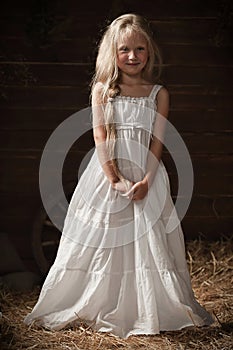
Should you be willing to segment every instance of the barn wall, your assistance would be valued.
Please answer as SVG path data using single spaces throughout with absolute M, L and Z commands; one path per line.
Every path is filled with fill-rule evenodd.
M 22 0 L 1 3 L 0 23 L 1 31 L 0 57 L 1 81 L 0 93 L 1 101 L 1 122 L 0 139 L 1 175 L 0 200 L 2 205 L 1 214 L 1 231 L 8 233 L 25 261 L 32 259 L 30 240 L 32 227 L 38 208 L 41 204 L 38 181 L 38 174 L 41 155 L 47 140 L 59 124 L 71 115 L 89 105 L 89 83 L 92 76 L 97 43 L 101 35 L 101 29 L 116 16 L 125 12 L 137 12 L 147 17 L 150 21 L 162 53 L 164 62 L 162 72 L 161 81 L 170 91 L 171 101 L 170 120 L 182 136 L 190 154 L 194 170 L 194 193 L 183 224 L 186 239 L 196 238 L 200 233 L 209 239 L 218 238 L 220 234 L 228 235 L 232 233 L 233 216 L 232 175 L 232 151 L 233 147 L 232 124 L 233 99 L 232 92 L 232 61 L 230 36 L 232 32 L 230 20 L 230 1 L 187 1 L 183 0 L 151 1 L 98 1 L 91 4 L 87 0 L 82 4 L 78 1 L 36 1 Z M 88 150 L 93 147 L 92 135 L 89 131 L 73 147 L 67 157 L 63 172 L 64 183 L 76 181 L 78 166 Z M 177 189 L 176 170 L 169 154 L 165 149 L 163 159 L 168 169 L 174 200 Z

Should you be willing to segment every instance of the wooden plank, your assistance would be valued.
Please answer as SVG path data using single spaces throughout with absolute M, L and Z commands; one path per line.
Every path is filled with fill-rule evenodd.
M 233 148 L 233 140 L 232 133 L 227 133 L 217 134 L 213 133 L 207 134 L 192 134 L 184 133 L 181 135 L 188 150 L 191 154 L 222 154 L 231 152 Z
M 47 62 L 66 62 L 93 63 L 95 58 L 94 53 L 97 47 L 96 41 L 90 36 L 79 36 L 74 39 L 68 39 L 70 38 L 63 39 L 57 42 L 53 42 L 49 45 L 42 47 L 38 46 L 38 45 L 34 47 L 27 38 L 25 39 L 14 37 L 7 38 L 9 37 L 2 38 L 1 53 L 1 61 L 18 61 L 22 60 L 26 61 Z M 79 50 L 81 46 L 82 50 Z
M 221 88 L 224 86 L 229 86 L 229 89 L 232 85 L 232 71 L 233 67 L 229 66 L 191 66 L 187 65 L 187 66 L 182 65 L 178 66 L 171 66 L 173 65 L 165 67 L 162 71 L 162 75 L 161 79 L 167 84 L 178 84 L 183 85 L 187 84 L 194 85 L 204 85 L 208 91 L 209 88 L 215 88 L 217 92 L 219 87 Z
M 197 44 L 216 44 L 213 40 L 217 31 L 217 18 L 213 17 L 194 17 L 176 18 L 172 17 L 168 19 L 157 19 L 155 17 L 151 19 L 150 24 L 156 38 L 161 44 L 179 42 Z M 93 44 L 100 35 L 99 32 L 105 30 L 104 23 L 105 19 L 102 14 L 97 14 L 93 17 L 90 13 L 83 16 L 81 13 L 74 16 L 69 15 L 65 16 L 55 16 L 57 23 L 56 29 L 57 27 L 57 40 L 61 42 L 65 39 L 75 39 L 85 37 L 88 41 L 93 37 Z M 0 18 L 0 35 L 2 39 L 21 38 L 29 42 L 29 37 L 26 31 L 27 28 L 28 16 L 17 16 L 12 13 L 11 17 Z M 51 45 L 56 44 L 55 39 L 50 34 Z M 60 25 L 60 34 L 58 31 Z M 87 16 L 89 20 L 86 20 Z M 198 26 L 198 32 L 196 29 Z M 203 35 L 204 32 L 207 35 Z
M 203 45 L 200 45 L 199 40 L 196 45 L 192 42 L 189 44 L 171 41 L 171 43 L 167 44 L 162 41 L 160 46 L 161 48 L 161 52 L 164 63 L 170 65 L 184 65 L 193 66 L 191 65 L 200 66 L 219 66 L 232 65 L 232 47 L 228 46 L 222 47 L 218 47 L 212 46 L 208 43 L 203 43 Z M 185 35 L 190 35 L 187 31 Z M 203 37 L 203 32 L 201 34 Z
M 32 193 L 38 193 L 39 195 L 39 184 L 38 171 L 34 171 L 30 168 L 30 173 L 26 173 L 25 171 L 19 171 L 18 169 L 14 172 L 14 176 L 9 170 L 10 166 L 6 167 L 4 175 L 1 174 L 1 178 L 0 189 L 1 192 L 6 193 L 12 194 L 15 193 L 15 197 L 19 195 L 24 194 L 28 195 Z M 16 176 L 17 178 L 17 183 L 16 180 Z
M 17 68 L 18 74 L 13 73 L 8 76 L 2 89 L 7 96 L 8 85 L 10 89 L 12 85 L 19 85 L 28 89 L 32 86 L 52 86 L 50 87 L 59 86 L 71 87 L 82 86 L 86 88 L 86 91 L 89 91 L 89 85 L 91 81 L 94 70 L 92 66 L 84 64 L 79 65 L 71 63 L 72 64 L 58 64 L 48 63 L 42 64 L 38 63 L 27 67 L 27 72 L 24 76 L 24 68 L 18 65 Z M 182 65 L 178 66 L 172 65 L 162 66 L 161 80 L 162 84 L 174 86 L 178 84 L 184 88 L 186 86 L 190 88 L 196 86 L 196 90 L 203 91 L 207 94 L 213 92 L 216 94 L 219 92 L 228 91 L 228 95 L 232 93 L 232 81 L 231 77 L 233 72 L 233 66 L 196 66 Z
M 87 0 L 84 2 L 79 2 L 71 0 L 67 0 L 66 4 L 63 4 L 63 2 L 59 2 L 57 3 L 51 2 L 51 4 L 47 3 L 47 8 L 50 14 L 64 15 L 64 13 L 69 13 L 71 14 L 83 12 L 93 14 L 106 10 L 110 8 L 110 3 L 107 7 L 105 0 L 99 0 L 97 4 L 90 1 L 92 0 Z M 1 7 L 2 13 L 5 15 L 9 15 L 12 13 L 12 9 L 14 9 L 14 13 L 21 14 L 28 13 L 32 16 L 32 11 L 37 9 L 36 5 L 30 0 L 23 0 L 19 3 L 15 0 L 14 0 L 9 4 L 8 2 L 4 2 Z M 37 4 L 38 8 L 44 9 L 43 5 Z
M 23 194 L 23 193 L 18 196 L 13 193 L 9 194 L 9 193 L 0 192 L 1 204 L 1 218 L 4 217 L 19 217 L 23 218 L 34 217 L 35 214 L 37 209 L 40 204 L 40 198 L 37 193 Z
M 232 131 L 233 129 L 232 110 L 223 110 L 217 109 L 219 110 L 210 109 L 208 110 L 204 109 L 197 111 L 193 110 L 171 109 L 169 115 L 169 120 L 179 132 L 215 132 Z
M 32 165 L 29 162 L 25 168 L 30 167 L 30 172 L 17 171 L 19 170 L 13 166 L 14 172 L 6 171 L 5 176 L 2 176 L 1 181 L 0 189 L 2 192 L 11 194 L 15 192 L 15 195 L 35 193 L 39 193 L 39 177 L 38 179 L 39 169 L 33 169 Z M 225 176 L 221 176 L 213 173 L 212 176 L 207 176 L 194 173 L 194 194 L 214 198 L 226 196 L 233 192 L 233 175 Z M 80 169 L 80 165 L 83 159 L 77 159 L 73 162 L 67 161 L 63 168 L 62 175 L 63 184 L 78 181 L 78 173 Z M 175 171 L 170 171 L 170 167 L 166 166 L 170 181 L 171 191 L 173 195 L 177 195 L 178 185 L 177 175 Z M 48 172 L 49 176 L 57 175 L 56 170 Z M 17 182 L 14 180 L 17 176 Z
M 205 196 L 196 195 L 194 194 L 187 212 L 186 216 L 189 216 L 194 217 L 192 216 L 201 217 L 214 217 L 218 218 L 231 217 L 233 218 L 233 209 L 232 211 L 233 205 L 233 196 L 224 196 L 221 198 L 212 198 Z
M 1 180 L 0 185 L 0 191 L 5 194 L 9 193 L 13 193 L 17 196 L 21 194 L 25 194 L 29 195 L 32 193 L 39 195 L 39 159 L 27 158 L 10 158 L 7 160 L 1 157 L 2 165 L 0 172 L 0 176 Z
M 1 102 L 3 107 L 12 106 L 16 107 L 31 108 L 39 107 L 43 106 L 43 108 L 67 108 L 76 109 L 76 111 L 85 108 L 89 105 L 89 99 L 87 83 L 83 83 L 81 87 L 80 86 L 72 87 L 31 87 L 4 87 L 4 94 L 6 95 L 6 99 Z
M 18 16 L 14 13 L 10 16 L 5 16 L 3 17 L 1 13 L 0 16 L 0 35 L 1 39 L 14 37 L 15 38 L 24 38 L 26 34 L 25 30 L 26 28 L 25 24 L 28 18 L 26 15 Z
M 213 174 L 210 176 L 204 176 L 194 173 L 194 182 L 193 195 L 200 196 L 206 196 L 213 199 L 222 197 L 227 196 L 231 193 L 233 193 L 233 175 L 225 176 L 221 176 Z M 179 185 L 176 173 L 172 172 L 168 172 L 170 183 L 171 193 L 173 196 L 177 196 L 178 190 L 178 185 Z
M 89 37 L 85 38 L 81 37 L 74 40 L 67 39 L 57 43 L 49 47 L 41 48 L 34 48 L 24 43 L 26 42 L 16 42 L 16 39 L 5 39 L 5 47 L 2 51 L 2 56 L 1 61 L 8 62 L 16 62 L 12 69 L 16 70 L 16 64 L 21 62 L 19 57 L 25 61 L 24 67 L 28 67 L 30 65 L 26 62 L 50 62 L 56 64 L 57 62 L 61 63 L 70 62 L 88 63 L 94 66 L 96 55 L 96 49 L 97 47 L 95 41 Z M 207 43 L 203 45 L 186 44 L 177 42 L 167 43 L 163 42 L 160 46 L 160 48 L 164 64 L 169 65 L 201 65 L 216 66 L 231 65 L 232 61 L 231 47 L 217 47 L 211 46 Z M 83 48 L 83 50 L 78 50 L 79 46 Z M 18 66 L 18 71 L 21 69 Z M 36 75 L 36 70 L 34 74 Z
M 11 3 L 7 2 L 2 3 L 1 6 L 1 16 L 9 16 L 13 13 L 12 12 L 20 15 L 23 14 L 28 13 L 28 9 L 30 8 L 30 0 L 22 0 L 20 4 L 16 1 L 12 1 Z
M 114 18 L 123 12 L 137 12 L 149 18 L 177 16 L 181 17 L 192 16 L 198 16 L 202 17 L 215 15 L 218 8 L 218 3 L 216 0 L 212 1 L 207 0 L 204 7 L 201 1 L 190 0 L 188 3 L 184 0 L 178 1 L 169 1 L 169 3 L 159 0 L 153 3 L 149 0 L 145 0 L 142 2 L 137 2 L 129 0 L 121 1 L 113 1 L 108 3 L 109 9 L 105 1 L 104 4 L 105 8 L 107 8 L 111 15 L 110 19 Z M 80 7 L 72 0 L 69 4 L 69 11 L 75 15 L 79 13 Z M 90 7 L 89 12 L 91 12 L 92 7 L 87 1 L 87 4 L 82 4 L 80 9 L 87 9 L 88 3 Z M 98 8 L 97 6 L 95 9 L 98 14 L 101 8 L 102 3 L 100 3 Z M 64 9 L 67 9 L 66 5 Z
M 202 176 L 195 172 L 194 177 L 194 192 L 198 195 L 207 195 L 213 198 L 216 198 L 222 196 L 228 196 L 228 195 L 233 193 L 233 175 L 226 176 L 224 175 L 217 175 L 214 173 L 212 173 L 212 176 Z
M 9 106 L 1 109 L 1 130 L 9 130 L 7 129 L 15 130 L 48 130 L 53 131 L 60 123 L 64 121 L 76 112 L 76 109 L 68 108 L 52 108 L 48 109 L 28 107 L 28 108 L 16 108 Z M 225 111 L 209 109 L 210 110 L 202 109 L 198 111 L 190 110 L 175 109 L 170 107 L 169 120 L 179 132 L 216 132 L 233 131 L 233 125 L 232 112 L 230 109 Z
M 26 62 L 26 67 L 19 62 L 13 62 L 8 64 L 4 63 L 0 63 L 0 68 L 6 71 L 6 78 L 3 77 L 1 89 L 3 95 L 7 95 L 7 89 L 30 89 L 38 87 L 43 88 L 77 88 L 77 86 L 87 93 L 90 93 L 90 86 L 93 71 L 90 64 L 35 62 Z M 222 95 L 232 96 L 232 89 L 227 85 L 227 80 L 223 80 L 226 84 L 217 84 L 218 79 L 225 79 L 227 75 L 231 75 L 233 67 L 223 66 L 219 67 L 215 66 L 192 66 L 182 65 L 184 66 L 163 65 L 161 80 L 163 84 L 167 86 L 171 94 L 191 94 L 212 95 L 216 96 L 217 94 Z M 186 78 L 186 80 L 179 79 L 172 81 L 176 68 L 185 75 L 189 75 L 190 81 Z M 205 78 L 191 81 L 191 77 L 197 74 Z M 171 74 L 167 82 L 164 78 L 165 75 Z M 210 82 L 209 78 L 210 74 L 212 77 Z M 27 72 L 25 76 L 25 74 L 25 68 Z M 233 85 L 231 81 L 230 87 Z M 213 84 L 210 84 L 211 80 Z
M 9 130 L 6 135 L 6 132 L 0 130 L 0 135 L 2 144 L 2 148 L 7 146 L 8 149 L 14 148 L 18 148 L 39 150 L 43 150 L 48 140 L 51 136 L 51 132 L 46 130 L 42 132 L 38 130 L 24 131 L 25 130 L 19 131 L 13 131 Z M 93 142 L 92 131 L 88 132 L 78 138 L 78 132 L 77 135 L 77 139 L 73 147 L 75 150 L 82 151 L 89 151 L 93 146 Z M 65 146 L 61 142 L 64 141 L 65 145 L 67 141 L 72 135 L 72 139 L 74 137 L 72 129 L 69 133 L 64 131 L 63 138 L 59 143 L 60 150 L 63 150 Z
M 9 85 L 34 86 L 38 85 L 69 86 L 83 86 L 88 87 L 94 73 L 94 59 L 92 63 L 83 63 L 67 62 L 63 63 L 35 62 L 34 63 L 30 62 L 19 63 L 15 62 L 8 63 L 6 62 L 0 63 L 0 68 L 2 65 L 2 70 L 6 72 L 3 78 L 2 84 L 4 84 L 2 89 Z M 199 63 L 193 65 L 182 58 L 179 65 L 165 64 L 162 68 L 161 80 L 167 85 L 176 85 L 185 86 L 183 85 L 195 86 L 195 85 L 201 89 L 205 88 L 206 93 L 213 91 L 217 92 L 228 88 L 229 94 L 231 93 L 232 81 L 233 69 L 233 65 L 215 64 L 211 64 L 211 62 L 205 64 Z
M 1 109 L 1 130 L 9 130 L 7 129 L 15 130 L 54 130 L 60 124 L 77 111 L 74 109 L 60 109 L 56 108 L 52 109 L 28 108 L 16 108 L 9 106 Z M 169 120 L 179 132 L 216 132 L 233 131 L 233 127 L 232 114 L 231 110 L 222 111 L 218 110 L 202 110 L 198 111 L 192 110 L 177 110 L 170 108 Z M 221 123 L 218 122 L 221 115 Z
M 233 217 L 233 199 L 232 192 L 227 196 L 229 197 L 217 198 L 215 199 L 214 204 L 214 209 L 218 217 Z
M 1 191 L 12 193 L 33 193 L 38 190 L 38 173 L 42 151 L 13 149 L 9 150 L 1 151 L 0 156 L 2 166 L 0 174 L 1 178 L 1 182 L 0 187 Z M 220 156 L 215 155 L 201 155 L 192 155 L 191 160 L 193 165 L 194 175 L 194 192 L 197 194 L 206 194 L 213 197 L 231 193 L 233 189 L 232 172 L 233 156 L 224 154 Z M 82 152 L 74 147 L 67 154 L 63 167 L 63 175 L 64 181 L 76 180 L 79 167 L 87 152 Z M 177 175 L 176 168 L 170 154 L 164 152 L 163 157 L 163 161 L 169 174 L 174 194 L 177 190 Z M 17 177 L 17 183 L 15 180 Z
M 9 150 L 1 151 L 0 156 L 2 166 L 1 169 L 2 183 L 5 176 L 7 182 L 10 181 L 14 182 L 16 179 L 24 181 L 24 182 L 37 181 L 37 174 L 42 153 L 43 150 L 23 149 L 16 148 Z M 197 179 L 202 176 L 207 179 L 222 178 L 219 184 L 224 183 L 224 185 L 229 182 L 232 175 L 232 170 L 233 158 L 232 154 L 218 154 L 220 155 L 212 154 L 192 154 L 191 159 L 193 167 L 194 175 Z M 71 169 L 77 169 L 80 163 L 87 153 L 88 150 L 91 150 L 94 145 L 93 139 L 87 137 L 87 142 L 90 142 L 88 147 L 82 151 L 78 145 L 78 143 L 73 145 L 66 156 L 64 166 L 64 172 L 70 172 Z M 173 160 L 170 154 L 165 150 L 163 154 L 163 161 L 169 173 L 173 177 L 176 173 L 176 168 Z M 15 187 L 13 191 L 17 190 Z M 227 193 L 231 192 L 229 189 Z
M 190 154 L 220 154 L 218 155 L 229 153 L 233 148 L 233 140 L 232 133 L 224 133 L 220 134 L 214 133 L 204 134 L 183 133 L 181 136 Z M 20 148 L 27 149 L 42 150 L 45 146 L 51 134 L 50 132 L 46 130 L 42 132 L 39 130 L 24 131 L 26 130 L 18 131 L 11 130 L 5 131 L 0 131 L 0 137 L 2 145 L 1 148 L 7 148 L 11 149 Z M 85 133 L 82 138 L 81 136 L 75 145 L 75 149 L 82 151 L 86 151 L 90 150 L 93 146 L 93 137 L 85 137 Z M 70 138 L 70 133 L 64 133 L 64 141 L 68 138 Z M 63 149 L 63 145 L 60 142 L 61 149 Z
M 67 14 L 71 14 L 75 16 L 81 14 L 85 15 L 89 14 L 93 16 L 96 14 L 104 13 L 107 20 L 111 15 L 113 18 L 121 12 L 138 12 L 145 16 L 150 16 L 150 18 L 154 18 L 158 16 L 166 17 L 175 16 L 198 16 L 203 17 L 216 15 L 220 5 L 217 0 L 208 0 L 204 3 L 201 1 L 193 0 L 185 1 L 185 0 L 165 2 L 161 0 L 158 0 L 152 4 L 151 0 L 145 0 L 142 2 L 137 2 L 129 0 L 121 1 L 117 1 L 113 0 L 108 3 L 104 0 L 100 0 L 96 3 L 94 3 L 90 0 L 83 2 L 78 2 L 74 0 L 69 0 L 65 2 L 67 3 L 59 2 L 55 7 L 53 3 L 53 13 L 62 15 Z M 12 9 L 14 9 L 14 13 L 22 14 L 34 8 L 33 3 L 29 0 L 22 0 L 19 4 L 16 0 L 9 2 L 3 2 L 1 10 L 4 15 L 12 13 Z
M 183 18 L 175 18 L 171 17 L 168 19 L 157 20 L 156 17 L 151 19 L 151 27 L 155 37 L 156 42 L 161 46 L 164 47 L 164 45 L 169 43 L 173 45 L 179 45 L 179 43 L 195 45 L 215 45 L 214 38 L 217 32 L 217 17 L 208 17 L 210 18 L 202 17 L 194 18 L 190 16 Z M 205 35 L 202 34 L 205 33 Z
M 60 86 L 58 85 L 73 86 L 81 86 L 87 88 L 91 80 L 92 68 L 90 64 L 83 63 L 79 64 L 73 63 L 53 63 L 43 62 L 29 63 L 25 62 L 17 63 L 13 62 L 8 64 L 6 63 L 2 63 L 2 70 L 6 72 L 5 76 L 4 87 L 10 85 L 20 85 L 25 87 L 30 86 L 45 85 Z
M 11 216 L 1 215 L 1 232 L 6 232 L 6 233 L 11 235 L 16 233 L 18 237 L 21 237 L 21 234 L 25 233 L 26 235 L 30 236 L 31 232 L 32 222 L 33 221 L 31 217 L 16 216 L 12 215 Z
M 214 240 L 219 239 L 224 236 L 230 237 L 232 236 L 233 218 L 216 218 L 212 217 L 208 218 L 204 218 L 199 217 L 195 218 L 189 217 L 185 217 L 182 221 L 182 225 L 185 238 L 187 240 L 195 239 L 199 237 L 203 239 Z
M 27 157 L 21 158 L 19 156 L 14 158 L 13 156 L 7 159 L 0 156 L 2 166 L 0 172 L 0 176 L 1 180 L 0 185 L 0 191 L 5 194 L 9 193 L 10 194 L 20 195 L 22 194 L 29 195 L 32 193 L 35 195 L 39 195 L 39 178 L 40 162 L 40 158 L 35 159 Z M 86 153 L 82 152 L 75 152 L 75 157 L 71 160 L 70 152 L 65 159 L 62 169 L 60 169 L 62 179 L 64 186 L 72 181 L 72 182 L 76 182 L 78 178 L 79 169 L 81 169 L 81 165 L 84 160 Z M 53 176 L 58 174 L 58 169 L 52 167 L 47 171 L 48 181 Z M 7 152 L 8 155 L 11 152 Z
M 54 17 L 55 23 L 53 29 L 55 32 L 55 37 L 50 33 L 48 33 L 48 37 L 52 40 L 51 44 L 53 44 L 55 40 L 62 41 L 65 39 L 75 38 L 88 35 L 95 38 L 98 32 L 103 29 L 103 22 L 107 19 L 104 17 L 104 13 L 100 14 L 86 13 L 81 13 L 81 12 L 75 15 L 69 14 L 59 14 L 54 13 Z M 9 39 L 14 38 L 23 38 L 30 44 L 30 32 L 28 33 L 27 31 L 30 26 L 30 16 L 26 12 L 21 14 L 13 12 L 9 15 L 3 15 L 0 12 L 0 37 Z M 214 22 L 212 18 L 212 22 Z
M 173 1 L 165 2 L 161 0 L 154 2 L 153 6 L 150 0 L 146 0 L 142 2 L 134 2 L 130 4 L 130 11 L 141 13 L 150 19 L 158 17 L 174 17 L 172 16 L 179 17 L 194 17 L 199 16 L 197 17 L 215 16 L 218 8 L 218 2 L 215 0 L 212 2 L 208 0 L 206 1 L 204 7 L 202 2 L 198 1 L 192 0 L 188 2 L 183 0 L 179 1 Z
M 165 85 L 168 89 L 171 95 L 197 95 L 199 94 L 203 96 L 210 95 L 214 95 L 214 96 L 218 95 L 223 96 L 229 96 L 229 100 L 230 99 L 232 95 L 232 91 L 226 86 L 220 86 L 216 87 L 215 85 L 209 85 L 208 83 L 204 84 L 197 83 L 195 84 L 181 84 L 179 82 L 175 83 L 165 83 Z
M 228 196 L 233 193 L 233 168 L 232 155 L 221 155 L 219 156 L 215 154 L 210 155 L 198 154 L 199 155 L 191 154 L 191 161 L 193 166 L 194 184 L 193 195 L 201 196 L 201 197 L 205 196 L 211 198 L 216 198 L 221 197 Z M 178 176 L 176 167 L 172 158 L 170 154 L 164 151 L 162 158 L 164 164 L 167 170 L 170 182 L 171 191 L 173 195 L 177 196 L 178 186 Z
M 1 50 L 1 61 L 11 61 L 20 62 L 20 60 L 31 62 L 58 62 L 62 63 L 67 62 L 74 62 L 94 64 L 97 52 L 97 46 L 96 39 L 89 35 L 87 36 L 78 36 L 73 39 L 66 38 L 47 46 L 41 48 L 38 46 L 34 47 L 28 42 L 20 38 L 11 37 L 11 38 L 6 37 L 1 39 L 2 43 Z M 184 42 L 182 39 L 169 37 L 170 42 L 160 39 L 158 43 L 165 64 L 181 65 L 185 64 L 192 65 L 231 65 L 232 59 L 232 47 L 228 46 L 218 47 L 210 45 L 210 41 L 202 42 Z M 83 50 L 79 50 L 81 46 Z
M 34 47 L 30 42 L 29 39 L 24 39 L 15 37 L 7 38 L 2 38 L 1 51 L 1 61 L 19 61 L 54 62 L 68 62 L 93 63 L 95 56 L 93 55 L 97 47 L 96 42 L 91 36 L 81 36 L 74 39 L 64 39 L 60 41 L 52 43 L 43 47 L 38 46 L 38 45 Z
M 5 99 L 2 98 L 1 104 L 3 108 L 12 108 L 12 106 L 20 108 L 54 108 L 65 109 L 67 108 L 78 111 L 79 109 L 88 107 L 90 103 L 89 95 L 90 91 L 87 81 L 81 85 L 73 86 L 50 86 L 39 86 L 21 87 L 17 86 L 5 87 L 3 89 L 5 95 Z M 199 92 L 196 93 L 190 88 L 185 91 L 177 92 L 170 91 L 170 105 L 171 109 L 201 111 L 206 110 L 219 110 L 223 113 L 232 109 L 233 107 L 233 101 L 231 93 L 219 94 L 215 93 L 214 90 L 202 90 L 202 94 Z
M 232 104 L 231 100 L 228 95 L 210 94 L 207 91 L 206 95 L 194 94 L 182 94 L 184 93 L 176 94 L 170 94 L 170 100 L 171 108 L 178 109 L 188 109 L 193 107 L 194 110 L 198 110 L 204 108 L 208 110 L 217 110 L 215 109 L 221 110 L 223 114 L 225 110 L 230 109 L 232 108 Z
M 48 130 L 52 132 L 54 130 L 64 121 L 72 115 L 78 110 L 74 109 L 56 109 L 58 108 L 51 109 L 21 108 L 23 109 L 13 108 L 1 108 L 1 129 L 8 130 L 8 129 L 15 130 Z
M 232 153 L 230 154 L 225 154 L 217 155 L 216 153 L 212 155 L 199 154 L 201 155 L 196 156 L 192 156 L 192 163 L 194 171 L 194 173 L 198 175 L 202 175 L 211 177 L 211 173 L 214 176 L 220 176 L 225 177 L 233 174 L 233 157 Z
M 194 173 L 197 176 L 206 176 L 213 177 L 210 175 L 217 176 L 229 176 L 233 174 L 232 170 L 233 170 L 233 154 L 224 154 L 218 155 L 215 153 L 211 154 L 200 154 L 196 155 L 196 154 L 191 155 L 191 160 L 193 168 Z M 171 154 L 164 150 L 163 155 L 163 161 L 170 170 L 176 171 L 175 165 Z M 182 162 L 182 154 L 179 158 L 180 158 Z

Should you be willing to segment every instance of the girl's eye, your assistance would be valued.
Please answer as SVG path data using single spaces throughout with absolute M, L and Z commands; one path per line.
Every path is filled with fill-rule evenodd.
M 138 51 L 142 51 L 146 49 L 143 47 L 138 47 Z
M 127 47 L 124 47 L 120 48 L 120 51 L 125 52 L 129 51 L 128 50 L 128 48 Z

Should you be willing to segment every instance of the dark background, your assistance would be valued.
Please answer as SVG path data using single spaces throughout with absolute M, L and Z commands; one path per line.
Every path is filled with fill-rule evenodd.
M 156 40 L 161 50 L 164 64 L 162 68 L 161 83 L 167 86 L 171 97 L 171 107 L 169 119 L 177 129 L 183 138 L 190 153 L 194 169 L 194 191 L 191 203 L 183 222 L 183 226 L 186 239 L 193 239 L 200 236 L 206 239 L 215 239 L 232 234 L 233 220 L 233 184 L 232 161 L 233 157 L 232 118 L 233 107 L 232 72 L 232 26 L 233 18 L 231 1 L 158 0 L 148 1 L 95 1 L 43 1 L 2 1 L 0 16 L 1 40 L 0 66 L 1 82 L 0 91 L 1 113 L 0 147 L 1 175 L 0 194 L 1 210 L 0 231 L 7 233 L 25 263 L 33 270 L 36 266 L 31 245 L 31 235 L 41 203 L 38 178 L 40 158 L 47 140 L 59 124 L 73 113 L 89 106 L 89 85 L 94 69 L 97 45 L 105 26 L 118 15 L 128 12 L 134 12 L 144 15 L 151 23 Z M 88 132 L 76 142 L 68 154 L 63 171 L 63 181 L 68 193 L 77 179 L 77 169 L 84 156 L 93 145 L 92 133 Z M 165 149 L 163 159 L 169 174 L 174 200 L 177 188 L 176 170 L 170 156 Z

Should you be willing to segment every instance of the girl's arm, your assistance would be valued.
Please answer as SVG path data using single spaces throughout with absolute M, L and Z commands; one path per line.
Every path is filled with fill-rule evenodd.
M 164 134 L 165 134 L 166 121 L 168 117 L 169 107 L 169 94 L 166 88 L 164 87 L 160 89 L 157 95 L 157 113 L 154 125 L 153 133 L 153 137 L 151 141 L 150 148 L 148 154 L 146 172 L 145 176 L 142 181 L 137 182 L 132 188 L 129 194 L 133 193 L 132 200 L 139 200 L 143 199 L 146 195 L 150 186 L 152 184 L 156 174 L 162 154 Z
M 149 187 L 152 183 L 154 179 L 162 156 L 163 144 L 165 134 L 166 122 L 168 117 L 169 109 L 169 94 L 166 88 L 164 87 L 160 89 L 157 95 L 157 109 L 155 122 L 154 124 L 153 135 L 150 146 L 150 152 L 148 153 L 147 166 L 145 178 L 143 180 L 147 182 Z
M 113 165 L 108 153 L 106 142 L 106 133 L 104 117 L 104 104 L 102 100 L 102 96 L 101 92 L 102 86 L 100 83 L 97 83 L 93 90 L 92 99 L 92 103 L 93 125 L 93 134 L 96 147 L 99 160 L 103 170 L 108 179 L 112 186 L 119 181 L 119 179 L 114 170 Z

